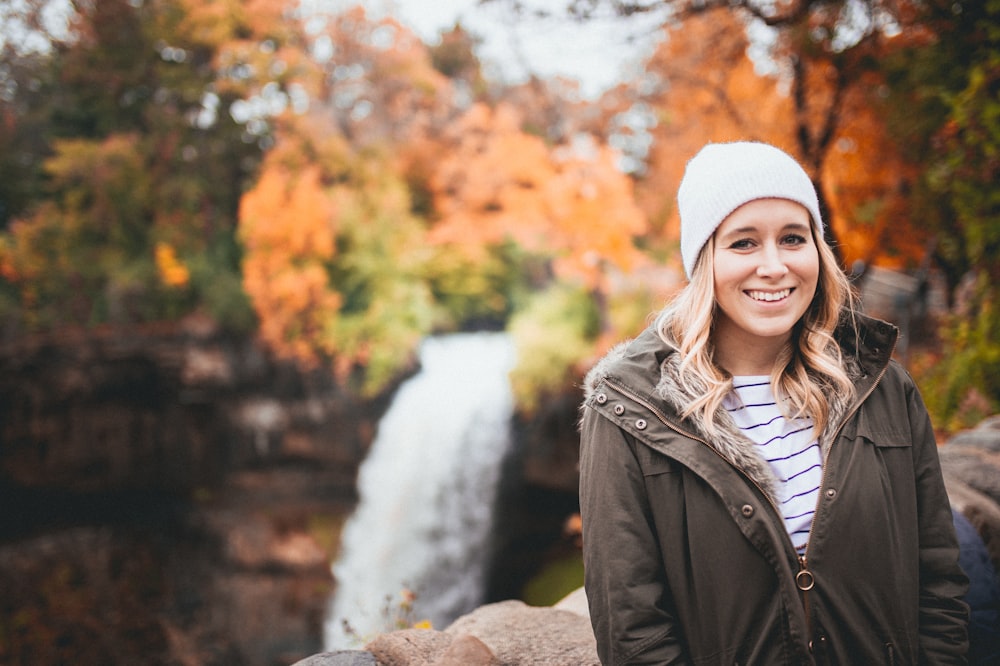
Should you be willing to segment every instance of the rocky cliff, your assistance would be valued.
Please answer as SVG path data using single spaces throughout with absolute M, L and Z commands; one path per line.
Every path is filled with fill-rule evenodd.
M 393 393 L 363 402 L 322 372 L 307 373 L 275 359 L 253 340 L 224 334 L 203 320 L 191 319 L 173 327 L 79 331 L 29 339 L 0 349 L 0 498 L 0 664 L 287 664 L 321 650 L 325 607 L 335 584 L 328 565 L 336 555 L 340 528 L 356 503 L 355 475 Z M 516 452 L 505 473 L 501 534 L 488 600 L 512 599 L 562 540 L 562 523 L 575 509 L 575 397 L 569 397 L 529 422 L 519 422 Z

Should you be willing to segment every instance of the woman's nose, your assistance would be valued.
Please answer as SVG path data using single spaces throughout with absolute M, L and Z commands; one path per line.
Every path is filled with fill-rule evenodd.
M 757 268 L 757 275 L 760 277 L 781 277 L 788 273 L 788 268 L 782 257 L 779 249 L 772 246 L 770 247 L 765 247 L 761 257 L 761 261 Z

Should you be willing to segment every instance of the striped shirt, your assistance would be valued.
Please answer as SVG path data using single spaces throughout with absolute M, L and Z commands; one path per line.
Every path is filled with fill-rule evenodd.
M 766 376 L 738 376 L 733 379 L 733 392 L 726 397 L 722 405 L 730 414 L 743 434 L 756 444 L 761 455 L 769 464 L 778 480 L 778 507 L 783 515 L 785 526 L 796 549 L 802 553 L 807 542 L 818 499 L 822 475 L 820 448 L 812 433 L 813 423 L 811 418 L 786 419 L 779 409 L 770 385 L 770 378 Z

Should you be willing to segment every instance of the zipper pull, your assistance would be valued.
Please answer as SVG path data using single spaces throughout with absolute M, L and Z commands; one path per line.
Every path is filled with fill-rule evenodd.
M 795 577 L 795 581 L 798 589 L 804 592 L 811 590 L 814 586 L 815 582 L 813 574 L 808 570 L 807 561 L 805 554 L 799 555 L 800 570 Z
M 798 557 L 800 569 L 795 578 L 795 583 L 801 594 L 806 626 L 806 634 L 810 639 L 808 645 L 809 651 L 812 653 L 814 649 L 814 643 L 812 639 L 813 631 L 811 612 L 808 593 L 814 586 L 815 582 L 813 574 L 809 571 L 805 552 Z

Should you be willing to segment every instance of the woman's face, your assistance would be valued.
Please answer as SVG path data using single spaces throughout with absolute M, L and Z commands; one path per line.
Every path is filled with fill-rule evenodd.
M 786 199 L 758 199 L 743 205 L 728 216 L 716 230 L 714 240 L 714 288 L 718 309 L 715 324 L 716 345 L 725 344 L 736 350 L 740 345 L 782 344 L 787 340 L 794 325 L 805 313 L 816 292 L 819 273 L 819 256 L 812 232 L 812 223 L 806 207 Z

